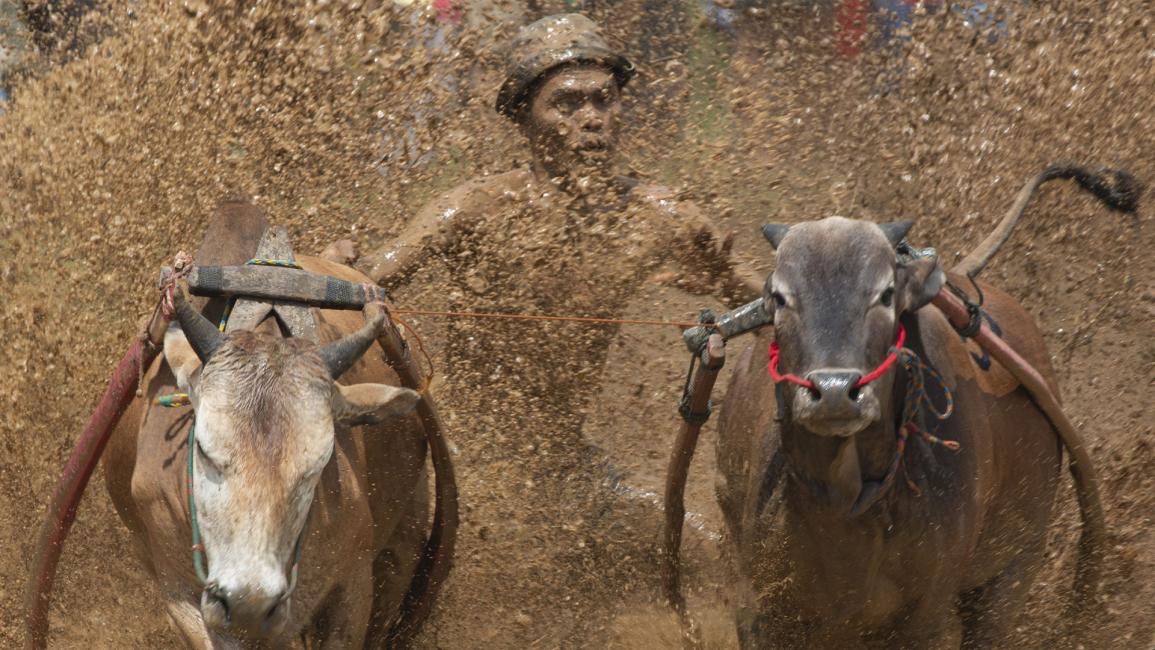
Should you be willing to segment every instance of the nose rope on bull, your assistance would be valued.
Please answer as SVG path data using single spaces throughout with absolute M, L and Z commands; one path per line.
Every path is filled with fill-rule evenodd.
M 856 388 L 860 388 L 876 380 L 885 374 L 896 361 L 900 352 L 903 348 L 906 337 L 905 328 L 899 323 L 896 342 L 885 360 L 869 373 L 861 377 L 855 385 Z M 811 380 L 799 377 L 793 374 L 781 374 L 778 370 L 780 351 L 777 341 L 773 341 L 769 346 L 768 355 L 769 359 L 768 370 L 772 380 L 776 383 L 789 382 L 810 390 L 814 389 L 815 385 Z
M 946 421 L 953 413 L 953 396 L 939 373 L 911 350 L 903 348 L 898 353 L 906 373 L 907 388 L 903 408 L 903 422 L 898 429 L 898 438 L 896 451 L 880 489 L 869 500 L 856 504 L 851 514 L 857 516 L 879 500 L 892 486 L 900 469 L 903 471 L 906 485 L 917 498 L 923 492 L 911 478 L 905 464 L 904 452 L 911 433 L 916 433 L 929 444 L 941 446 L 952 451 L 957 451 L 962 447 L 958 441 L 939 438 L 925 429 L 925 414 L 930 413 L 938 421 Z M 944 393 L 946 404 L 941 410 L 934 403 L 926 389 L 925 373 L 930 373 Z
M 879 501 L 893 485 L 900 469 L 905 471 L 904 453 L 911 433 L 917 434 L 929 444 L 941 446 L 952 451 L 957 451 L 962 447 L 958 441 L 941 439 L 934 435 L 926 425 L 925 416 L 928 412 L 939 422 L 949 418 L 953 412 L 953 396 L 940 374 L 913 351 L 904 347 L 906 336 L 905 328 L 899 324 L 896 342 L 883 362 L 856 382 L 855 387 L 860 388 L 882 377 L 899 360 L 906 372 L 906 394 L 903 406 L 902 422 L 897 431 L 898 440 L 895 453 L 878 490 L 868 493 L 852 506 L 851 515 L 857 516 Z M 810 380 L 791 373 L 781 373 L 778 369 L 780 354 L 779 344 L 775 341 L 770 344 L 768 352 L 768 372 L 775 384 L 792 383 L 808 390 L 815 390 L 815 384 Z M 938 408 L 927 390 L 926 377 L 927 373 L 938 384 L 945 398 L 945 406 Z M 921 491 L 911 478 L 906 474 L 906 484 L 916 496 L 921 496 Z

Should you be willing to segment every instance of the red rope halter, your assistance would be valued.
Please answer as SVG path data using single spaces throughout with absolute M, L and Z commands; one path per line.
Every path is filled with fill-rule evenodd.
M 789 382 L 808 389 L 813 389 L 814 385 L 812 381 L 793 374 L 781 374 L 778 370 L 779 356 L 780 350 L 776 340 L 770 344 L 768 353 L 769 361 L 768 368 L 770 376 L 775 383 Z M 906 334 L 905 329 L 900 322 L 898 326 L 897 340 L 892 350 L 885 360 L 869 373 L 865 375 L 856 383 L 856 387 L 860 388 L 881 377 L 897 360 L 898 352 L 904 346 Z

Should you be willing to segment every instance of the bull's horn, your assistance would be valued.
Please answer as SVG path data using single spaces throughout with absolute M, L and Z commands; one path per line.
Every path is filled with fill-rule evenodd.
M 766 240 L 770 243 L 775 250 L 777 250 L 781 242 L 791 227 L 785 224 L 766 224 L 762 226 L 761 231 Z
M 216 326 L 187 302 L 183 290 L 179 287 L 174 291 L 173 298 L 174 306 L 177 319 L 189 343 L 203 364 L 207 362 L 220 345 L 223 339 L 223 335 Z
M 364 325 L 357 331 L 324 346 L 321 350 L 321 354 L 333 379 L 337 379 L 355 363 L 375 341 L 383 328 L 385 320 L 385 314 L 380 308 L 371 304 L 367 304 L 365 311 L 366 320 Z
M 911 229 L 913 225 L 913 220 L 903 220 L 878 225 L 893 246 L 897 246 Z

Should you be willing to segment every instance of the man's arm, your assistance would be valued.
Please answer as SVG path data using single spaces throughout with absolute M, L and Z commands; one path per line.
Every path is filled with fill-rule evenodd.
M 411 277 L 431 256 L 445 251 L 453 245 L 465 225 L 471 211 L 463 210 L 473 188 L 467 184 L 427 204 L 400 234 L 372 253 L 361 258 L 353 265 L 365 274 L 374 282 L 389 290 L 406 283 Z

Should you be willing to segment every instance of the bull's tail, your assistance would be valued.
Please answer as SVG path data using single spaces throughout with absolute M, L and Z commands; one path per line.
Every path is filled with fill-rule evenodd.
M 1092 193 L 1110 209 L 1122 212 L 1133 212 L 1137 209 L 1141 190 L 1139 183 L 1127 171 L 1104 169 L 1102 174 L 1097 174 L 1079 166 L 1058 164 L 1047 168 L 1026 183 L 1018 195 L 1010 210 L 990 235 L 951 271 L 974 278 L 979 274 L 1009 237 L 1037 188 L 1046 182 L 1055 179 L 1073 179 L 1084 189 Z M 1115 182 L 1113 187 L 1105 178 L 1109 174 L 1114 175 Z

